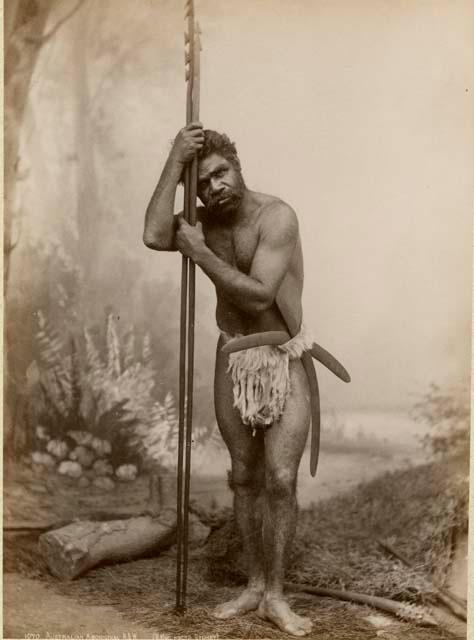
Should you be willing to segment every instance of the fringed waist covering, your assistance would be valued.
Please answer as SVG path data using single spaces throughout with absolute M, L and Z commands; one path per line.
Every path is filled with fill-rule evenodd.
M 234 406 L 239 410 L 243 423 L 252 427 L 254 436 L 257 428 L 266 428 L 274 422 L 279 420 L 284 410 L 286 399 L 291 390 L 289 366 L 289 360 L 300 358 L 304 351 L 310 350 L 314 341 L 303 324 L 300 332 L 286 343 L 277 346 L 269 345 L 255 347 L 229 354 L 229 364 L 227 372 L 232 374 Z M 221 332 L 226 340 L 242 336 L 233 335 Z

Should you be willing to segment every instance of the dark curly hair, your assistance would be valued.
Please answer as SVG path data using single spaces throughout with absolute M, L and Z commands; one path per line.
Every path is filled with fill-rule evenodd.
M 236 146 L 226 134 L 222 134 L 210 129 L 203 130 L 204 136 L 204 144 L 198 155 L 199 160 L 205 158 L 214 153 L 220 155 L 230 162 L 237 171 L 241 174 L 241 167 L 237 152 Z M 184 178 L 185 170 L 183 167 L 183 171 L 178 184 L 184 185 Z
M 204 144 L 198 156 L 201 159 L 209 156 L 214 153 L 220 155 L 230 162 L 240 173 L 241 167 L 235 143 L 231 141 L 227 135 L 216 132 L 216 131 L 207 129 L 203 131 L 205 139 L 204 140 Z

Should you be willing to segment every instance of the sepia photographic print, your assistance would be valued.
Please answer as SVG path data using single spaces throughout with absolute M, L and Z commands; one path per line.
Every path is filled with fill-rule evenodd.
M 464 0 L 4 0 L 4 209 L 3 638 L 163 639 L 168 638 L 310 638 L 326 640 L 450 640 L 467 637 L 468 574 L 469 440 L 471 387 L 474 8 Z

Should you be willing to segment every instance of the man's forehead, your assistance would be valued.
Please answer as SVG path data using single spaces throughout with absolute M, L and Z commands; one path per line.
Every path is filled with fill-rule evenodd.
M 207 177 L 216 170 L 221 167 L 228 167 L 230 163 L 227 159 L 217 153 L 213 153 L 200 160 L 198 169 L 199 171 L 199 179 L 201 180 Z

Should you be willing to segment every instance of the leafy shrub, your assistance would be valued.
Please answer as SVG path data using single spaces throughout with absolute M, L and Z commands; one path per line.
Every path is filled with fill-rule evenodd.
M 38 327 L 36 337 L 38 359 L 29 368 L 32 385 L 30 396 L 37 449 L 45 448 L 48 441 L 67 442 L 74 446 L 77 442 L 77 435 L 86 432 L 94 438 L 110 441 L 111 451 L 108 461 L 115 467 L 131 462 L 170 467 L 175 467 L 178 444 L 178 417 L 173 396 L 169 391 L 161 403 L 154 395 L 156 372 L 153 362 L 150 337 L 147 333 L 140 342 L 132 327 L 125 335 L 119 336 L 114 314 L 108 314 L 104 331 L 94 338 L 90 330 L 84 329 L 81 336 L 63 335 L 50 324 L 42 313 L 37 312 Z M 197 426 L 193 430 L 193 442 L 198 449 L 213 436 L 212 430 Z
M 466 382 L 444 390 L 432 383 L 429 389 L 414 406 L 413 412 L 415 419 L 426 424 L 430 427 L 430 431 L 424 438 L 424 443 L 434 455 L 440 457 L 461 456 L 465 458 L 469 456 L 470 403 L 470 402 L 470 385 Z
M 63 336 L 49 324 L 43 314 L 39 311 L 36 337 L 39 358 L 29 369 L 35 371 L 32 398 L 34 423 L 43 427 L 49 438 L 71 442 L 71 432 L 88 432 L 94 437 L 111 441 L 110 462 L 115 466 L 128 462 L 136 462 L 139 454 L 131 445 L 135 426 L 149 423 L 153 401 L 151 394 L 154 384 L 155 373 L 150 363 L 145 363 L 135 353 L 135 336 L 132 329 L 124 338 L 122 349 L 113 314 L 107 317 L 105 332 L 105 347 L 103 356 L 87 328 L 80 337 Z

